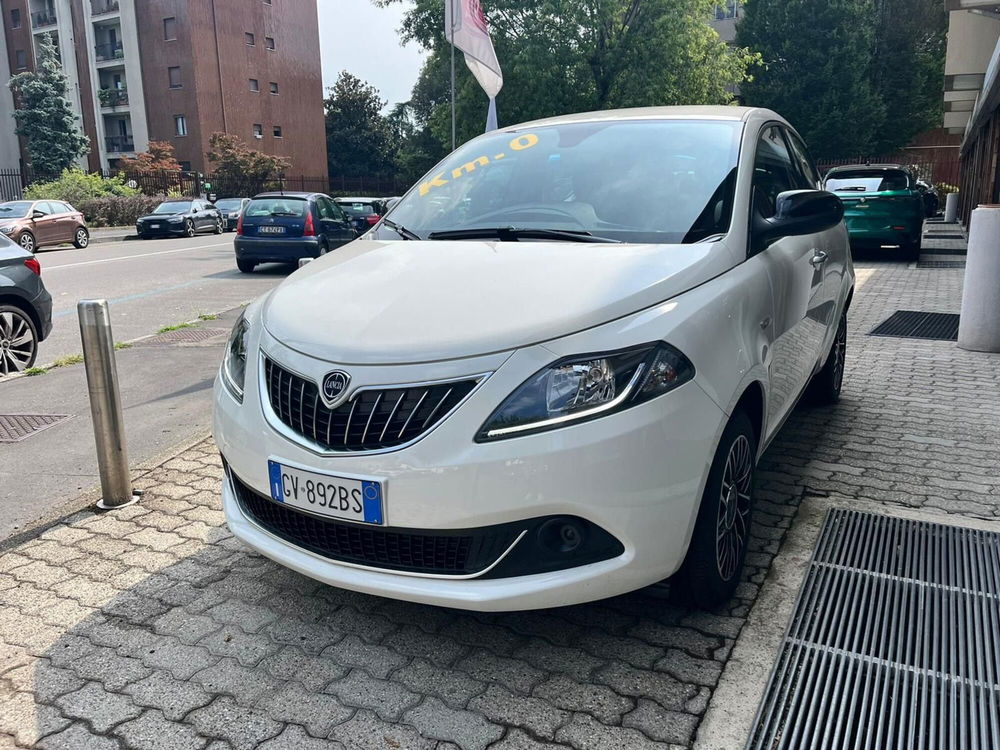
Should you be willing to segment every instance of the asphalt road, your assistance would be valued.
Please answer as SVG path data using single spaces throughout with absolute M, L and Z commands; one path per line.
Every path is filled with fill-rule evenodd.
M 290 272 L 289 266 L 273 265 L 261 266 L 253 275 L 242 274 L 236 269 L 233 248 L 234 234 L 202 235 L 192 238 L 116 242 L 92 245 L 88 249 L 62 248 L 38 252 L 37 257 L 43 267 L 42 277 L 53 298 L 53 333 L 40 347 L 38 363 L 44 364 L 81 351 L 76 305 L 80 299 L 107 298 L 110 304 L 115 341 L 127 341 L 156 332 L 162 327 L 192 320 L 205 313 L 217 313 L 248 302 L 271 288 Z
M 115 341 L 124 342 L 157 333 L 163 327 L 196 319 L 200 314 L 228 312 L 216 319 L 197 324 L 216 335 L 196 343 L 153 346 L 140 344 L 116 352 L 132 470 L 177 445 L 204 434 L 210 427 L 212 411 L 211 386 L 239 306 L 266 292 L 292 272 L 290 266 L 266 265 L 250 276 L 235 269 L 232 234 L 180 239 L 117 242 L 95 245 L 85 250 L 60 249 L 38 253 L 43 279 L 54 300 L 53 333 L 40 347 L 38 365 L 82 351 L 75 304 L 82 298 L 104 298 L 109 300 Z M 0 414 L 62 415 L 70 418 L 16 443 L 0 443 L 0 541 L 35 520 L 60 514 L 60 507 L 83 492 L 92 492 L 99 482 L 84 367 L 78 364 L 54 369 L 43 375 L 0 380 Z

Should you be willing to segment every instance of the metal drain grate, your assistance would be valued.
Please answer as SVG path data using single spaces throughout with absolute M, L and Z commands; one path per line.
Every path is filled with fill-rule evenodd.
M 754 750 L 789 748 L 897 748 L 901 750 L 1000 748 L 1000 534 L 835 508 L 828 513 L 747 748 Z
M 965 261 L 919 261 L 916 265 L 916 269 L 942 269 L 946 268 L 951 269 L 963 269 L 967 266 Z
M 947 255 L 964 256 L 968 253 L 966 248 L 947 248 L 929 247 L 924 244 L 922 251 L 923 254 L 928 255 Z
M 158 346 L 200 342 L 229 333 L 226 329 L 208 328 L 184 328 L 171 331 L 135 342 L 135 346 Z
M 19 442 L 39 432 L 69 419 L 70 415 L 15 414 L 11 415 L 0 415 L 0 443 L 12 443 Z
M 966 239 L 964 234 L 959 233 L 929 232 L 924 235 L 924 239 L 948 239 L 950 240 L 955 239 L 962 240 Z
M 957 341 L 959 322 L 959 315 L 948 313 L 933 313 L 913 311 L 897 311 L 889 318 L 872 330 L 869 335 L 910 338 Z

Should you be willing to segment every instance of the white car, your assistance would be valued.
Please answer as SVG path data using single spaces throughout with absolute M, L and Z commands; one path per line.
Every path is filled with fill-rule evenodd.
M 576 114 L 494 131 L 463 145 L 416 185 L 367 236 L 298 270 L 268 295 L 249 306 L 236 326 L 215 389 L 215 437 L 227 467 L 222 499 L 229 527 L 243 542 L 285 566 L 330 585 L 405 600 L 476 610 L 513 610 L 560 606 L 617 595 L 669 578 L 698 606 L 713 606 L 729 597 L 741 576 L 752 512 L 754 464 L 808 387 L 816 399 L 833 403 L 840 395 L 854 275 L 840 199 L 817 188 L 820 179 L 798 135 L 781 117 L 767 110 L 729 107 L 684 107 Z

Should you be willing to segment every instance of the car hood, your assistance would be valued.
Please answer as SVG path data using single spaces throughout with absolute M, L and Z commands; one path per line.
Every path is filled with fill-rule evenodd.
M 186 215 L 182 211 L 182 213 L 166 214 L 153 214 L 147 215 L 140 217 L 137 221 L 158 220 L 162 220 Z
M 360 240 L 324 256 L 294 273 L 269 296 L 262 309 L 264 328 L 281 343 L 304 354 L 343 364 L 399 364 L 446 360 L 514 349 L 584 330 L 659 303 L 717 276 L 733 264 L 723 242 L 681 245 L 466 241 L 386 241 Z

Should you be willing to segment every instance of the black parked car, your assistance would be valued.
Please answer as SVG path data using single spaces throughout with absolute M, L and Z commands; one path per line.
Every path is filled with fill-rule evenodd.
M 268 262 L 295 263 L 300 259 L 318 257 L 355 239 L 358 235 L 351 220 L 332 199 L 323 194 L 299 192 L 272 192 L 256 196 L 243 211 L 238 224 L 235 248 L 238 269 L 245 273 L 251 273 L 258 264 Z
M 382 199 L 365 197 L 347 197 L 343 198 L 336 198 L 335 201 L 352 220 L 359 234 L 365 233 L 379 221 L 384 210 Z
M 223 198 L 217 200 L 214 205 L 222 213 L 226 231 L 235 231 L 239 218 L 243 211 L 250 202 L 251 198 Z
M 177 199 L 163 202 L 151 214 L 138 219 L 136 227 L 139 238 L 146 239 L 152 237 L 182 236 L 193 237 L 199 232 L 210 231 L 220 235 L 224 230 L 224 220 L 221 212 L 214 205 L 199 199 Z
M 38 344 L 48 336 L 51 330 L 52 300 L 42 281 L 40 264 L 33 254 L 23 249 L 5 237 L 0 235 L 0 377 L 25 370 L 34 365 L 37 354 Z

